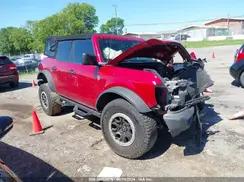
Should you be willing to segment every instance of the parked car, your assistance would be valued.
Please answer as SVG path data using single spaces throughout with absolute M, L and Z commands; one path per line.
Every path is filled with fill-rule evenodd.
M 174 38 L 174 40 L 179 41 L 188 40 L 186 39 L 190 38 L 190 36 L 186 34 L 177 34 Z
M 138 158 L 150 150 L 154 145 L 158 135 L 158 128 L 166 127 L 174 138 L 175 137 L 192 126 L 198 131 L 201 127 L 198 113 L 200 109 L 199 105 L 209 98 L 201 95 L 205 88 L 212 85 L 212 81 L 204 70 L 204 62 L 200 59 L 194 61 L 184 47 L 179 43 L 171 41 L 164 41 L 153 39 L 146 41 L 139 38 L 128 37 L 104 34 L 87 35 L 62 37 L 52 37 L 48 38 L 45 48 L 45 53 L 48 57 L 42 60 L 39 66 L 39 72 L 37 77 L 39 88 L 39 97 L 42 108 L 47 115 L 55 115 L 61 112 L 62 103 L 68 103 L 74 106 L 74 111 L 77 116 L 84 117 L 90 115 L 94 115 L 100 117 L 102 130 L 105 140 L 115 153 L 126 158 Z M 183 63 L 173 63 L 175 54 L 180 54 Z M 200 137 L 202 131 L 196 132 Z
M 230 68 L 230 73 L 234 79 L 238 81 L 243 88 L 244 88 L 244 44 L 240 47 L 241 48 L 237 50 L 235 55 L 234 62 Z
M 19 182 L 21 181 L 9 167 L 0 159 L 0 181 L 3 182 Z M 13 123 L 12 118 L 5 116 L 0 116 L 0 138 L 1 138 L 10 131 L 13 126 Z
M 17 87 L 19 82 L 19 76 L 18 72 L 16 68 L 16 65 L 11 61 L 10 60 L 7 56 L 0 56 L 0 84 L 7 84 L 7 83 L 13 88 Z
M 29 70 L 37 68 L 38 65 L 40 61 L 39 57 L 37 60 L 37 56 L 34 54 L 27 54 L 15 60 L 15 64 L 16 64 L 18 70 L 22 71 L 23 70 Z

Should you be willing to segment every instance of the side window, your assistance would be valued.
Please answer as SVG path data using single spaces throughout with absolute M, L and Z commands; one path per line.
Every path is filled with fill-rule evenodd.
M 57 51 L 56 58 L 58 61 L 62 61 L 69 62 L 71 57 L 71 53 L 72 41 L 60 41 L 58 42 Z
M 94 55 L 94 49 L 93 51 L 92 41 L 90 40 L 74 40 L 73 43 L 73 47 L 72 45 L 73 52 L 72 50 L 73 55 L 71 60 L 72 62 L 82 64 L 83 60 L 82 62 L 82 57 L 83 53 L 89 54 L 90 55 Z
M 55 40 L 51 39 L 47 39 L 45 46 L 44 55 L 48 56 L 49 57 L 54 57 L 55 55 L 57 43 Z

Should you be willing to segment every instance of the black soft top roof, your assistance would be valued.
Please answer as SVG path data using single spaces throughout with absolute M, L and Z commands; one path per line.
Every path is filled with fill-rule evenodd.
M 50 36 L 46 39 L 49 40 L 54 40 L 59 41 L 66 40 L 70 40 L 85 39 L 91 39 L 91 37 L 95 34 L 82 34 L 78 35 L 74 35 L 62 36 Z

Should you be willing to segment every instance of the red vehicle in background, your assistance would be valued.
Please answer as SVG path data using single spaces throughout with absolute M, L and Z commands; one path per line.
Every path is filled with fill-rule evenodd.
M 192 126 L 196 126 L 197 134 L 200 139 L 201 131 L 201 126 L 199 117 L 200 107 L 209 97 L 200 95 L 205 89 L 213 84 L 211 80 L 204 70 L 204 62 L 200 59 L 194 60 L 181 44 L 173 41 L 164 41 L 153 39 L 145 41 L 140 38 L 120 36 L 108 34 L 93 34 L 91 35 L 84 35 L 60 37 L 51 37 L 46 41 L 45 54 L 47 58 L 43 59 L 39 65 L 38 83 L 39 87 L 39 97 L 41 105 L 45 113 L 49 115 L 54 115 L 60 113 L 63 104 L 67 103 L 73 105 L 75 114 L 82 117 L 94 115 L 100 118 L 102 131 L 105 139 L 114 152 L 121 156 L 129 158 L 138 158 L 150 150 L 154 145 L 158 135 L 158 128 L 166 127 L 173 137 L 178 135 Z
M 236 53 L 234 62 L 230 68 L 230 73 L 234 79 L 238 81 L 243 88 L 244 88 L 244 44 L 239 48 L 241 49 L 238 49 Z
M 18 86 L 19 82 L 19 75 L 15 64 L 11 61 L 10 60 L 7 56 L 0 56 L 0 84 L 9 84 L 11 88 L 14 88 Z

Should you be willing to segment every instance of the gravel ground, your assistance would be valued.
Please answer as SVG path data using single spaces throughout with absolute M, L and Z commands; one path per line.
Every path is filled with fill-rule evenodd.
M 194 177 L 198 176 L 203 177 L 244 177 L 244 120 L 228 120 L 228 117 L 243 108 L 244 98 L 244 90 L 234 83 L 229 73 L 228 67 L 232 64 L 234 52 L 239 46 L 224 46 L 226 47 L 207 48 L 195 49 L 197 56 L 208 59 L 207 70 L 215 82 L 213 89 L 214 93 L 208 102 L 205 109 L 206 115 L 203 119 L 205 132 L 202 145 L 200 149 L 194 147 L 193 142 L 189 136 L 181 136 L 176 139 L 172 139 L 167 133 L 162 131 L 156 144 L 152 151 L 139 160 L 129 160 L 118 156 L 112 152 L 104 140 L 100 128 L 91 123 L 97 121 L 96 117 L 82 120 L 78 120 L 72 117 L 73 114 L 69 108 L 65 109 L 65 113 L 59 116 L 49 117 L 44 114 L 40 106 L 37 94 L 38 87 L 31 87 L 31 77 L 26 80 L 21 80 L 20 88 L 16 90 L 10 90 L 5 87 L 0 87 L 0 115 L 8 115 L 14 118 L 14 128 L 4 137 L 0 143 L 0 156 L 21 178 L 26 177 L 37 177 L 52 178 L 56 176 L 64 177 L 64 179 L 69 180 L 80 179 L 74 177 L 96 177 L 104 167 L 110 167 L 119 168 L 123 171 L 122 177 Z M 34 106 L 44 127 L 54 126 L 47 129 L 43 135 L 33 136 L 29 136 L 31 129 L 31 113 Z M 212 54 L 214 50 L 216 58 L 212 60 Z

